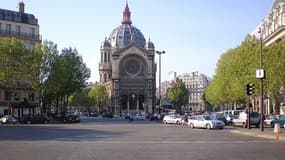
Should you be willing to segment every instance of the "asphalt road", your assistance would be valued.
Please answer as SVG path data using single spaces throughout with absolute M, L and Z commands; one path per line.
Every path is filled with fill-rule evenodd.
M 122 119 L 106 119 L 98 118 L 90 119 L 86 118 L 79 124 L 59 124 L 37 125 L 0 125 L 0 159 L 19 160 L 114 160 L 139 160 L 143 159 L 152 160 L 206 160 L 210 159 L 215 160 L 251 160 L 255 159 L 262 160 L 281 160 L 285 159 L 285 142 L 250 137 L 233 134 L 228 131 L 232 128 L 221 130 L 217 130 L 191 129 L 186 126 L 166 125 L 155 122 L 143 121 L 136 121 L 131 123 Z

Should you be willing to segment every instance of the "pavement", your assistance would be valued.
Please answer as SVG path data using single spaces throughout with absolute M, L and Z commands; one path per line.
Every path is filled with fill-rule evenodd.
M 230 132 L 236 134 L 242 135 L 255 137 L 268 139 L 281 141 L 285 141 L 285 128 L 281 128 L 281 133 L 274 133 L 274 129 L 272 128 L 264 128 L 264 129 L 263 133 L 260 128 L 253 128 L 249 129 L 245 128 L 238 128 L 236 127 L 232 129 L 231 128 Z

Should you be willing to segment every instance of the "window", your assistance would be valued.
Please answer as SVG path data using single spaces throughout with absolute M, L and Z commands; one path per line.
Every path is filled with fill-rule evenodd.
M 107 53 L 105 51 L 104 56 L 104 62 L 107 62 Z
M 35 36 L 35 29 L 31 27 L 30 30 L 30 35 L 33 39 Z
M 6 24 L 6 34 L 11 34 L 11 24 Z
M 18 26 L 17 24 L 16 29 L 16 35 L 19 36 L 21 35 L 21 26 Z

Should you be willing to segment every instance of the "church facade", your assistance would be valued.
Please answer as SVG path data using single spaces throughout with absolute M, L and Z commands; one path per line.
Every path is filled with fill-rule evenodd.
M 111 108 L 109 110 L 116 114 L 121 113 L 153 113 L 155 108 L 155 102 L 156 98 L 155 94 L 156 86 L 156 75 L 155 52 L 154 44 L 149 39 L 146 43 L 144 36 L 139 29 L 132 25 L 131 17 L 131 13 L 127 4 L 126 4 L 121 25 L 113 30 L 109 36 L 103 42 L 100 49 L 101 61 L 100 59 L 99 65 L 100 83 L 105 86 L 109 95 L 111 101 L 110 104 Z

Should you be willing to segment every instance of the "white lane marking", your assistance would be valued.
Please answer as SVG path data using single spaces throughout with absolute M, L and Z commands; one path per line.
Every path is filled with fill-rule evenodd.
M 132 141 L 124 140 L 126 141 L 116 140 L 111 140 L 101 141 L 103 140 L 98 141 L 94 141 L 74 139 L 73 140 L 69 139 L 59 139 L 55 141 L 61 141 L 68 142 L 68 141 L 72 142 L 97 143 L 116 144 L 231 144 L 251 143 L 280 143 L 280 141 L 272 140 L 252 140 L 230 141 Z

